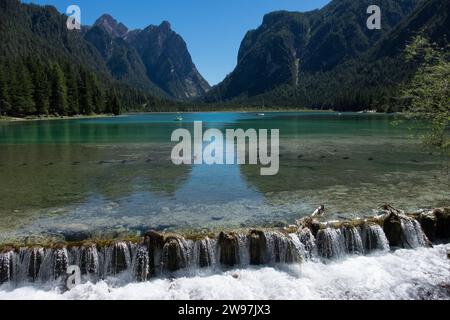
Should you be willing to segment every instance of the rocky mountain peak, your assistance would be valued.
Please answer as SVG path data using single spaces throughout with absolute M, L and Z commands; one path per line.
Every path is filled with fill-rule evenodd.
M 103 14 L 94 24 L 94 26 L 98 26 L 103 28 L 106 32 L 107 31 L 110 36 L 115 37 L 123 37 L 127 34 L 128 30 L 128 28 L 123 24 L 119 22 L 110 15 L 108 14 Z
M 163 21 L 159 26 L 160 29 L 164 30 L 171 31 L 171 26 L 170 22 L 166 21 Z

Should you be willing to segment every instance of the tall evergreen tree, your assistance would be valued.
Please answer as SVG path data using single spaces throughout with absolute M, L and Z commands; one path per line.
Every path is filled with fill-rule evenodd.
M 68 115 L 75 115 L 80 113 L 79 97 L 78 84 L 78 74 L 70 64 L 67 64 L 65 69 L 66 79 L 67 90 L 68 106 Z
M 28 61 L 29 67 L 32 73 L 32 77 L 34 85 L 34 91 L 33 96 L 36 108 L 36 113 L 39 115 L 46 115 L 49 113 L 50 105 L 50 83 L 48 77 L 48 70 L 46 70 L 47 66 L 38 61 Z
M 51 113 L 56 114 L 61 116 L 63 115 L 67 115 L 68 106 L 67 97 L 67 87 L 64 74 L 59 64 L 55 63 L 51 68 L 52 72 L 51 79 L 51 86 L 50 107 Z
M 117 115 L 121 114 L 122 107 L 121 104 L 120 100 L 116 91 L 117 90 L 111 90 L 108 94 L 107 104 L 106 108 L 106 112 L 112 114 Z
M 35 114 L 36 110 L 33 96 L 34 88 L 29 71 L 23 62 L 20 61 L 16 63 L 12 77 L 12 86 L 11 90 L 12 94 L 11 99 L 11 103 L 15 110 L 12 113 L 13 115 L 18 116 L 24 116 L 28 115 Z
M 6 76 L 6 69 L 0 61 L 0 115 L 6 115 L 9 111 L 10 106 L 9 102 L 9 98 L 8 87 Z
M 87 71 L 81 68 L 80 69 L 79 77 L 78 81 L 79 101 L 80 110 L 82 114 L 91 114 L 93 113 L 92 102 L 92 90 L 88 73 Z
M 104 100 L 104 95 L 101 88 L 99 84 L 99 82 L 95 75 L 91 74 L 90 81 L 92 85 L 92 97 L 93 109 L 94 113 L 99 114 L 104 113 L 105 106 L 104 105 L 105 101 Z

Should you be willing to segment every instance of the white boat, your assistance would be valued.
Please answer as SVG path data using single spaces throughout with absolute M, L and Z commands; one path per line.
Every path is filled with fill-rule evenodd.
M 263 113 L 259 113 L 256 115 L 261 116 L 265 116 L 265 114 Z
M 181 115 L 177 115 L 175 119 L 175 121 L 183 121 L 183 117 Z

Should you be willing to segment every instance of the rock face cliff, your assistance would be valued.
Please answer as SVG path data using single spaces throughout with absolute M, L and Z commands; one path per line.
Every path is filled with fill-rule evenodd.
M 147 70 L 148 77 L 165 91 L 177 98 L 183 99 L 201 96 L 209 90 L 209 85 L 203 77 L 201 76 L 193 62 L 188 50 L 185 42 L 182 37 L 172 30 L 169 22 L 165 21 L 158 26 L 150 26 L 141 31 L 132 33 L 126 40 L 137 49 Z
M 241 96 L 254 96 L 271 90 L 281 85 L 295 85 L 299 82 L 299 78 L 306 73 L 326 72 L 347 61 L 367 52 L 414 10 L 419 0 L 382 0 L 374 2 L 367 0 L 334 0 L 321 9 L 303 13 L 282 11 L 270 13 L 265 16 L 260 27 L 247 33 L 242 42 L 238 56 L 237 67 L 224 81 L 212 90 L 210 96 L 218 97 L 219 101 Z M 369 30 L 366 26 L 368 5 L 378 4 L 382 11 L 382 30 Z
M 84 36 L 86 40 L 93 44 L 103 58 L 112 76 L 117 79 L 135 87 L 145 90 L 149 90 L 160 93 L 158 95 L 164 95 L 160 89 L 148 79 L 145 67 L 137 51 L 123 39 L 119 37 L 113 37 L 112 34 L 117 34 L 108 24 L 106 28 L 102 23 L 101 25 L 97 25 L 89 29 Z
M 201 76 L 193 62 L 185 42 L 182 37 L 172 30 L 169 22 L 165 21 L 158 26 L 151 25 L 142 30 L 129 30 L 126 26 L 118 22 L 109 15 L 102 15 L 85 34 L 85 38 L 95 46 L 106 60 L 111 73 L 120 80 L 126 81 L 132 85 L 144 88 L 158 89 L 166 95 L 176 99 L 184 100 L 204 95 L 211 88 L 206 80 Z

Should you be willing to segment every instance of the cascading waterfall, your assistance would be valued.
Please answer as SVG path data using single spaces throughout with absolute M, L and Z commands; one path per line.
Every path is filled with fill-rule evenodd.
M 146 246 L 148 250 L 149 258 L 149 276 L 153 276 L 159 274 L 161 271 L 161 259 L 162 251 L 164 244 L 164 236 L 154 231 L 150 231 L 145 234 L 144 241 L 144 246 Z
M 250 259 L 250 264 L 255 265 L 262 265 L 268 263 L 269 258 L 268 255 L 268 247 L 266 235 L 263 231 L 257 230 L 253 230 L 249 233 L 247 242 L 243 242 L 243 246 L 240 246 L 240 254 L 242 257 L 242 253 L 247 251 L 246 248 L 249 247 Z
M 61 277 L 66 275 L 66 270 L 70 263 L 69 256 L 68 252 L 66 248 L 51 248 L 45 250 L 39 268 L 37 279 L 43 282 L 50 281 L 54 281 Z
M 364 254 L 364 249 L 362 240 L 360 234 L 359 230 L 355 227 L 351 226 L 346 226 L 342 229 L 345 243 L 346 252 L 350 254 Z
M 100 269 L 100 260 L 99 256 L 98 251 L 95 245 L 89 245 L 91 246 L 83 247 L 81 249 L 80 260 L 79 265 L 81 269 L 82 275 L 98 276 Z
M 237 264 L 241 266 L 247 266 L 251 264 L 251 260 L 250 245 L 249 237 L 245 234 L 237 234 L 236 239 L 237 237 L 237 246 L 236 250 L 237 250 L 235 254 L 237 255 Z
M 221 232 L 217 238 L 205 237 L 194 240 L 188 240 L 178 235 L 165 235 L 154 232 L 147 232 L 142 243 L 133 243 L 129 241 L 117 241 L 107 245 L 98 246 L 92 243 L 81 246 L 67 248 L 62 246 L 51 248 L 36 247 L 4 250 L 0 255 L 0 284 L 7 282 L 16 285 L 27 282 L 50 282 L 62 279 L 66 276 L 67 267 L 74 264 L 79 266 L 83 279 L 94 282 L 112 276 L 123 274 L 131 281 L 147 281 L 156 275 L 167 276 L 181 270 L 195 270 L 199 268 L 225 268 L 252 265 L 267 265 L 283 263 L 297 263 L 316 256 L 327 259 L 340 258 L 347 254 L 366 254 L 377 250 L 386 251 L 390 250 L 390 243 L 401 243 L 406 249 L 429 245 L 428 240 L 422 229 L 421 224 L 415 219 L 408 217 L 389 217 L 384 220 L 383 225 L 370 221 L 354 224 L 321 224 L 316 238 L 308 227 L 302 226 L 293 231 L 281 230 L 252 230 L 240 233 L 230 232 Z M 400 235 L 390 233 L 388 238 L 384 231 L 395 230 L 400 225 Z M 393 227 L 388 224 L 398 223 Z
M 138 246 L 135 252 L 132 269 L 136 280 L 140 282 L 144 282 L 147 281 L 150 276 L 149 254 L 148 249 L 148 248 L 142 245 Z
M 384 220 L 383 225 L 384 233 L 385 233 L 391 247 L 397 247 L 410 249 L 415 248 L 422 246 L 426 246 L 430 244 L 429 240 L 425 234 L 420 223 L 415 219 L 408 216 L 394 213 L 390 213 Z
M 14 253 L 13 251 L 9 251 L 0 255 L 0 283 L 9 282 L 11 279 L 13 267 Z
M 192 259 L 192 243 L 190 243 L 183 238 L 178 236 L 168 237 L 165 243 L 162 250 L 162 271 L 174 272 L 185 268 L 189 266 Z
M 128 269 L 131 265 L 131 253 L 129 243 L 120 241 L 115 243 L 111 246 L 106 249 L 105 270 L 106 274 L 111 274 L 113 275 L 118 274 Z
M 377 251 L 377 250 L 381 251 L 385 251 L 385 252 L 390 250 L 389 243 L 384 232 L 380 225 L 373 223 L 367 223 L 362 226 L 361 230 L 361 234 L 362 242 L 364 246 L 364 250 L 367 252 Z
M 298 238 L 304 249 L 304 256 L 306 259 L 310 259 L 315 255 L 316 255 L 317 248 L 316 244 L 316 240 L 314 236 L 309 228 L 301 228 L 298 232 Z
M 202 268 L 211 267 L 216 265 L 216 260 L 215 258 L 216 254 L 216 250 L 215 248 L 217 244 L 216 240 L 213 240 L 206 237 L 195 242 L 194 247 L 194 260 L 199 267 Z
M 401 226 L 403 234 L 403 247 L 406 248 L 412 249 L 424 246 L 427 246 L 428 240 L 421 227 L 419 222 L 417 220 L 407 217 L 402 217 L 401 222 Z
M 268 263 L 290 263 L 301 262 L 304 255 L 304 248 L 299 239 L 297 235 L 293 234 L 291 235 L 287 235 L 283 233 L 275 231 L 266 232 L 266 236 L 268 247 Z
M 317 244 L 318 254 L 320 257 L 329 259 L 342 257 L 346 252 L 345 243 L 345 239 L 342 230 L 329 227 L 318 231 L 317 236 Z

